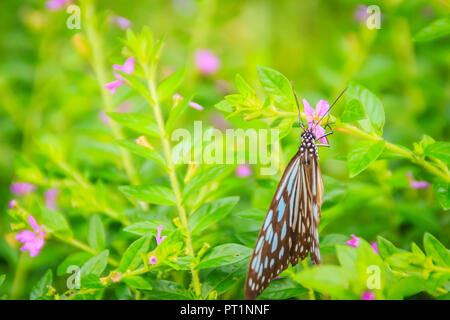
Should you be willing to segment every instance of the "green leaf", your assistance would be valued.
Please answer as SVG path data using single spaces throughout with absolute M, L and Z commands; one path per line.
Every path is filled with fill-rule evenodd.
M 347 156 L 347 167 L 350 177 L 354 177 L 367 168 L 374 161 L 380 156 L 383 150 L 385 145 L 385 140 L 375 142 L 367 141 L 361 141 L 352 148 Z
M 134 289 L 146 290 L 150 290 L 153 288 L 152 287 L 149 281 L 140 276 L 128 276 L 123 279 L 123 283 L 124 282 L 129 286 Z
M 41 207 L 42 219 L 42 223 L 44 226 L 44 228 L 52 233 L 63 234 L 61 235 L 71 236 L 72 232 L 66 219 L 64 215 L 57 211 L 51 210 L 45 207 Z
M 197 174 L 192 180 L 188 182 L 183 191 L 183 198 L 186 199 L 192 192 L 197 191 L 202 187 L 210 183 L 224 172 L 225 172 L 228 166 L 222 165 L 218 165 L 205 170 Z
M 290 279 L 274 279 L 270 284 L 261 294 L 258 298 L 260 300 L 283 300 L 288 299 L 302 295 L 308 292 L 306 288 L 299 286 L 297 283 Z
M 194 297 L 183 287 L 179 284 L 171 281 L 161 280 L 155 280 L 150 282 L 153 289 L 148 293 L 149 299 L 160 300 L 190 300 Z
M 357 256 L 357 251 L 352 247 L 346 244 L 345 245 L 339 244 L 337 245 L 336 246 L 336 251 L 337 255 L 340 265 L 348 271 L 353 273 L 356 271 L 355 266 L 355 264 Z
M 139 252 L 146 253 L 149 249 L 151 237 L 148 235 L 144 235 L 144 236 L 133 242 L 126 250 L 121 259 L 119 266 L 119 271 L 124 272 L 130 270 L 132 271 L 138 267 L 142 263 L 142 259 Z
M 229 113 L 233 111 L 233 104 L 226 100 L 223 100 L 216 104 L 215 103 L 215 108 L 217 108 L 219 110 Z
M 157 232 L 157 228 L 161 225 L 163 225 L 163 230 L 170 232 L 174 230 L 174 227 L 172 223 L 160 220 L 152 220 L 150 221 L 137 222 L 125 228 L 124 231 L 125 231 L 139 235 L 150 234 L 156 234 Z
M 247 83 L 241 75 L 237 74 L 236 75 L 235 80 L 236 86 L 238 90 L 243 97 L 245 99 L 250 96 L 254 96 L 256 94 L 254 89 Z
M 30 300 L 36 300 L 36 299 L 45 297 L 47 295 L 49 287 L 52 284 L 53 280 L 53 274 L 51 269 L 49 269 L 44 275 L 36 284 L 32 289 L 30 295 Z
M 193 97 L 193 95 L 192 95 L 188 98 L 184 98 L 174 107 L 170 111 L 168 119 L 166 123 L 166 135 L 169 136 L 173 130 L 177 120 L 178 120 L 183 113 L 184 113 Z
M 247 261 L 243 260 L 239 262 L 216 268 L 209 272 L 206 278 L 203 283 L 202 288 L 202 297 L 207 297 L 214 289 L 219 296 L 224 293 L 232 287 L 236 285 L 238 281 L 242 280 L 245 276 L 247 271 L 248 265 Z
M 338 299 L 349 299 L 353 297 L 349 291 L 350 282 L 347 274 L 342 267 L 331 265 L 320 265 L 313 268 L 304 269 L 295 275 L 295 280 L 303 286 L 314 290 Z
M 389 288 L 387 290 L 387 299 L 392 300 L 401 300 L 405 298 L 416 294 L 424 290 L 425 286 L 425 279 L 419 276 L 412 275 L 398 280 L 390 284 Z
M 75 253 L 70 255 L 66 257 L 62 263 L 57 267 L 57 273 L 56 271 L 57 276 L 59 276 L 66 275 L 68 272 L 68 268 L 73 265 L 81 268 L 82 265 L 92 257 L 92 255 L 86 252 L 77 252 Z
M 351 122 L 364 119 L 366 118 L 366 114 L 364 108 L 359 100 L 355 99 L 351 99 L 347 104 L 341 116 L 341 120 L 344 122 Z
M 95 215 L 91 217 L 89 224 L 88 238 L 88 242 L 91 248 L 92 248 L 96 251 L 100 251 L 104 249 L 106 241 L 105 236 L 105 232 L 103 224 L 99 216 Z
M 127 113 L 111 112 L 107 112 L 108 116 L 115 121 L 123 125 L 140 133 L 155 137 L 159 137 L 160 136 L 158 127 L 154 120 L 144 115 L 136 113 Z
M 414 41 L 419 42 L 426 41 L 430 41 L 450 34 L 450 19 L 447 17 L 434 21 L 422 29 L 414 36 Z
M 273 69 L 261 66 L 257 66 L 258 77 L 263 87 L 267 94 L 271 94 L 274 96 L 277 107 L 281 107 L 287 109 L 291 109 L 293 105 L 291 102 L 293 102 L 293 94 L 290 82 L 284 75 L 277 71 Z
M 211 250 L 209 254 L 206 255 L 196 267 L 196 269 L 202 269 L 215 267 L 222 266 L 238 262 L 249 257 L 252 253 L 252 249 L 238 244 L 226 244 L 215 247 Z
M 148 89 L 146 85 L 138 78 L 132 74 L 128 74 L 124 72 L 117 70 L 114 71 L 119 74 L 126 80 L 130 87 L 134 89 L 135 90 L 146 99 L 149 103 L 153 105 L 154 103 L 153 99 L 152 99 Z
M 81 287 L 86 288 L 103 288 L 103 285 L 101 284 L 99 275 L 93 274 L 88 274 L 81 278 Z
M 367 288 L 369 282 L 376 287 L 378 286 L 380 287 L 372 290 L 382 290 L 385 283 L 386 271 L 383 260 L 381 259 L 380 255 L 375 252 L 370 244 L 363 239 L 360 239 L 357 250 L 357 257 L 355 262 L 356 272 L 358 276 L 360 285 L 364 288 Z
M 424 248 L 427 255 L 431 256 L 433 260 L 438 266 L 445 267 L 450 267 L 450 254 L 449 250 L 432 235 L 429 233 L 425 233 L 423 241 Z
M 202 206 L 190 217 L 189 222 L 189 227 L 193 235 L 205 229 L 209 226 L 223 219 L 239 201 L 239 197 L 230 197 L 217 200 L 207 203 Z
M 171 97 L 176 91 L 179 86 L 182 82 L 184 78 L 185 74 L 185 68 L 180 68 L 174 72 L 169 76 L 162 81 L 158 86 L 157 90 L 157 94 L 159 101 L 160 102 L 164 100 L 168 97 Z
M 379 98 L 367 89 L 357 84 L 353 83 L 349 85 L 345 95 L 348 101 L 357 100 L 363 107 L 368 118 L 368 120 L 359 120 L 360 125 L 362 126 L 365 131 L 369 132 L 373 130 L 377 135 L 381 136 L 383 131 L 383 127 L 385 122 L 385 114 L 383 105 Z
M 433 184 L 434 192 L 440 204 L 444 210 L 446 210 L 450 209 L 450 184 L 449 182 L 445 182 L 441 180 L 436 180 Z
M 122 186 L 118 189 L 127 196 L 137 200 L 155 204 L 175 206 L 176 204 L 176 199 L 174 194 L 172 190 L 168 188 L 163 186 L 153 185 L 143 185 L 139 186 Z
M 436 143 L 431 144 L 426 147 L 424 151 L 425 155 L 437 158 L 437 159 L 441 160 L 446 163 L 450 163 L 450 142 L 434 142 Z
M 99 276 L 100 276 L 102 272 L 103 272 L 107 265 L 107 259 L 109 254 L 109 250 L 106 250 L 88 260 L 81 268 L 80 273 L 81 278 L 82 278 L 87 275 L 92 274 Z
M 146 147 L 139 145 L 138 143 L 126 140 L 118 140 L 120 141 L 116 141 L 119 145 L 129 150 L 134 153 L 143 157 L 150 160 L 154 161 L 167 171 L 169 170 L 166 163 L 165 159 L 157 152 Z
M 383 259 L 385 259 L 390 256 L 396 253 L 402 252 L 403 251 L 395 247 L 396 246 L 386 239 L 378 235 L 377 240 L 377 247 L 380 254 Z
M 329 234 L 322 237 L 321 236 L 320 243 L 320 251 L 322 255 L 324 255 L 330 253 L 335 252 L 336 245 L 341 244 L 345 244 L 349 237 L 341 234 Z

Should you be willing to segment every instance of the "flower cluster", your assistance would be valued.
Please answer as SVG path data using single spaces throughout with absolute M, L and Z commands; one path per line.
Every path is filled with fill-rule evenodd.
M 320 100 L 316 105 L 315 109 L 311 107 L 307 100 L 303 99 L 304 110 L 309 128 L 313 133 L 316 139 L 320 142 L 326 144 L 327 142 L 326 138 L 322 136 L 326 133 L 326 129 L 321 126 L 321 121 L 324 116 L 328 113 L 330 107 L 328 102 L 324 100 Z
M 129 57 L 124 63 L 124 65 L 120 65 L 116 64 L 113 65 L 113 69 L 119 71 L 123 72 L 127 74 L 131 74 L 134 70 L 135 65 L 135 61 L 134 57 Z M 121 75 L 114 71 L 114 75 L 117 79 L 104 85 L 104 89 L 105 87 L 111 94 L 115 93 L 117 89 L 125 83 L 123 78 Z

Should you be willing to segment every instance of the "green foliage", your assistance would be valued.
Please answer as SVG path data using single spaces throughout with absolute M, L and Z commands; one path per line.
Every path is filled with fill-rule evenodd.
M 351 1 L 323 2 L 313 8 L 304 1 L 261 1 L 251 2 L 195 1 L 195 10 L 186 10 L 174 2 L 117 3 L 81 1 L 82 29 L 66 29 L 66 10 L 50 11 L 41 3 L 20 3 L 20 13 L 17 17 L 18 1 L 3 1 L 0 73 L 0 176 L 1 197 L 4 214 L 0 215 L 0 299 L 242 299 L 244 283 L 252 250 L 283 170 L 298 148 L 302 125 L 308 126 L 302 99 L 306 98 L 313 107 L 320 98 L 332 103 L 344 88 L 348 88 L 320 124 L 335 133 L 327 137 L 331 148 L 318 148 L 325 189 L 319 228 L 322 265 L 311 265 L 309 258 L 287 269 L 264 290 L 258 299 L 361 299 L 364 293 L 371 290 L 377 299 L 448 299 L 450 284 L 449 222 L 450 194 L 448 119 L 449 20 L 447 7 L 439 1 L 428 6 L 425 1 L 382 3 L 381 29 L 371 30 L 353 16 L 358 5 Z M 197 157 L 185 162 L 177 161 L 178 133 L 192 135 L 184 155 L 196 156 L 198 145 L 204 150 L 218 142 L 196 135 L 194 121 L 201 121 L 203 129 L 225 134 L 226 129 L 279 130 L 279 140 L 269 135 L 263 144 L 277 160 L 262 164 L 262 150 L 254 151 L 251 139 L 236 144 L 231 156 L 242 150 L 251 173 L 245 177 L 236 171 L 236 163 L 208 163 Z M 14 236 L 19 232 L 32 229 L 27 218 L 31 214 L 45 233 L 44 244 L 37 256 L 30 259 Z M 200 49 L 210 49 L 220 62 L 216 72 L 202 72 L 196 57 Z M 10 183 L 31 182 L 37 189 L 24 195 L 11 194 Z M 132 22 L 132 27 L 121 31 L 110 18 L 122 11 Z M 132 73 L 116 69 L 129 57 L 136 59 Z M 103 86 L 119 78 L 121 84 L 113 95 Z M 361 238 L 356 248 L 346 244 L 352 233 Z M 299 99 L 300 116 L 295 101 L 291 79 Z M 58 188 L 57 198 L 52 200 L 47 191 Z M 268 176 L 261 169 L 271 165 L 274 171 Z M 192 101 L 204 106 L 202 111 L 192 108 Z M 6 209 L 13 198 L 17 201 L 13 209 Z M 257 163 L 248 163 L 256 155 Z M 69 288 L 69 282 L 81 285 Z

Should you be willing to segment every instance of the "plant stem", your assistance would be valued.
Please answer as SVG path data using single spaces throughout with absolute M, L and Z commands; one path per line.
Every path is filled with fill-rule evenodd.
M 103 86 L 107 81 L 103 51 L 101 37 L 100 37 L 96 28 L 96 24 L 97 18 L 95 14 L 95 6 L 92 0 L 85 0 L 81 2 L 84 7 L 82 11 L 85 13 L 85 22 L 87 38 L 92 51 L 92 64 L 101 93 L 103 104 L 105 111 L 110 112 L 114 111 L 113 101 L 112 101 L 111 96 Z M 125 148 L 119 148 L 123 165 L 127 175 L 133 185 L 137 185 L 140 184 L 140 180 L 132 161 L 130 153 Z M 112 121 L 110 125 L 113 135 L 116 140 L 124 139 L 120 126 L 116 123 Z
M 147 86 L 154 103 L 152 105 L 156 121 L 159 129 L 161 142 L 169 170 L 169 178 L 175 195 L 177 208 L 182 228 L 186 235 L 186 245 L 188 253 L 191 256 L 195 259 L 195 253 L 193 249 L 191 236 L 188 224 L 186 211 L 182 203 L 182 197 L 180 188 L 176 173 L 175 167 L 172 160 L 170 142 L 166 135 L 165 124 L 161 111 L 156 90 L 155 77 L 155 68 L 154 64 L 150 69 L 145 65 L 143 66 L 147 81 Z M 193 284 L 196 295 L 200 297 L 201 291 L 198 273 L 198 271 L 194 269 L 194 265 L 192 263 L 190 267 L 191 271 Z
M 387 141 L 382 137 L 374 135 L 367 133 L 353 125 L 348 124 L 337 121 L 334 129 L 341 132 L 361 137 L 370 140 L 374 141 L 378 141 L 385 140 L 385 148 L 403 157 L 408 159 L 412 162 L 422 167 L 429 172 L 447 182 L 450 182 L 450 176 L 447 168 L 442 170 L 437 167 L 430 162 L 418 156 L 412 151 L 404 147 L 396 145 L 392 143 Z M 291 117 L 296 119 L 299 115 L 295 112 L 291 112 L 277 111 L 276 115 L 284 117 Z M 301 113 L 301 119 L 305 118 L 305 114 Z M 332 117 L 331 120 L 333 121 L 337 120 Z
M 11 299 L 14 300 L 20 298 L 25 280 L 26 276 L 28 261 L 27 252 L 21 252 L 20 255 L 18 263 L 16 267 L 11 292 Z

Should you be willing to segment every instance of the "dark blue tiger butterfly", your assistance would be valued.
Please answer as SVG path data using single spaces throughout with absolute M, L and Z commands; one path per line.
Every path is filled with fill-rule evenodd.
M 295 91 L 292 87 L 299 112 L 299 124 L 303 130 L 301 136 L 302 140 L 298 151 L 288 164 L 279 183 L 262 226 L 249 264 L 245 286 L 245 299 L 255 299 L 270 284 L 271 280 L 287 268 L 289 263 L 294 267 L 301 260 L 305 259 L 309 253 L 314 264 L 321 264 L 318 228 L 324 189 L 321 173 L 318 161 L 318 146 L 329 146 L 329 144 L 321 144 L 317 143 L 320 139 L 332 134 L 332 130 L 321 137 L 315 137 L 314 128 L 321 123 L 324 116 L 316 121 L 306 130 L 300 121 L 300 109 Z M 345 88 L 329 109 L 328 113 L 345 91 Z M 329 122 L 325 127 L 330 127 Z

